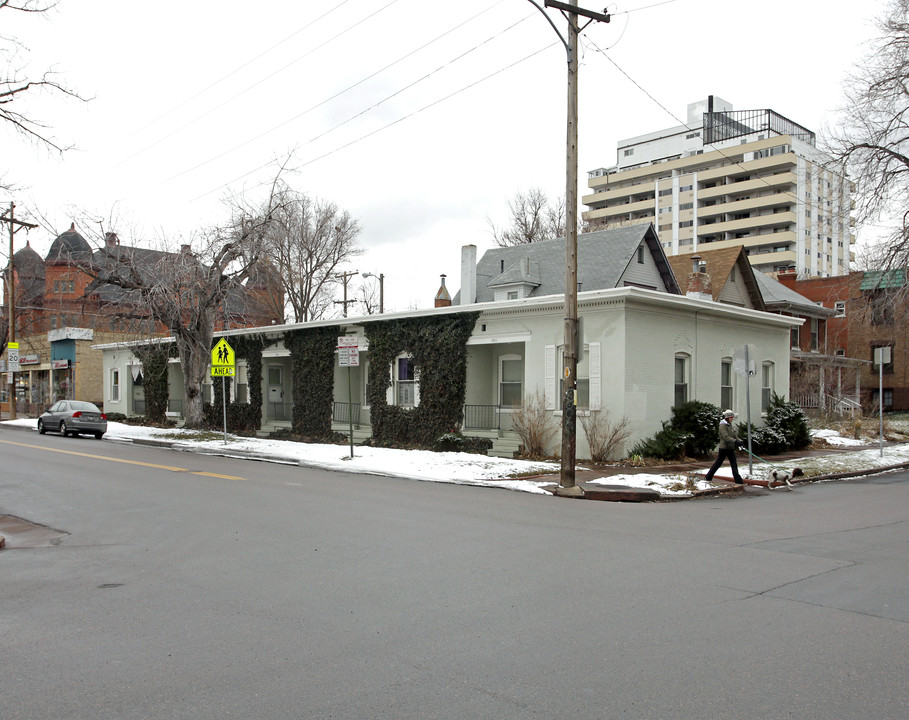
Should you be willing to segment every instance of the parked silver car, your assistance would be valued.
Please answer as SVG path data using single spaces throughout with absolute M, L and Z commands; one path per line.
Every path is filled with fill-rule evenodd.
M 47 431 L 59 432 L 63 436 L 85 434 L 92 434 L 99 440 L 107 430 L 107 418 L 96 405 L 88 402 L 72 400 L 60 400 L 55 403 L 37 419 L 37 428 L 39 433 L 43 434 Z

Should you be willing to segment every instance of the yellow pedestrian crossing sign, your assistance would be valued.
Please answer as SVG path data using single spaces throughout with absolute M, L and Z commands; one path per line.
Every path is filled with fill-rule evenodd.
M 222 337 L 212 350 L 211 355 L 211 377 L 235 376 L 235 352 L 228 342 Z

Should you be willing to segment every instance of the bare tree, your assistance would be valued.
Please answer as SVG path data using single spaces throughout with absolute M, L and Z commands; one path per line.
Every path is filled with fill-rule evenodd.
M 845 91 L 845 102 L 838 125 L 831 133 L 826 145 L 836 161 L 845 163 L 855 184 L 859 203 L 859 220 L 872 221 L 883 218 L 893 221 L 893 226 L 885 242 L 883 255 L 884 267 L 905 266 L 909 260 L 909 82 L 909 0 L 890 0 L 883 15 L 875 22 L 879 34 L 871 43 L 868 53 L 847 80 Z
M 358 288 L 356 296 L 356 300 L 361 306 L 366 315 L 378 314 L 380 307 L 380 300 L 378 284 L 374 282 L 370 283 L 362 283 Z
M 566 209 L 564 195 L 552 200 L 539 188 L 534 187 L 525 192 L 518 192 L 508 202 L 510 214 L 509 226 L 500 228 L 487 218 L 495 243 L 501 247 L 505 247 L 555 239 L 566 236 Z M 585 222 L 579 221 L 579 231 L 585 231 L 587 226 Z
M 31 140 L 51 150 L 62 152 L 66 148 L 48 134 L 49 126 L 27 113 L 22 107 L 22 102 L 25 98 L 43 93 L 56 93 L 84 101 L 78 94 L 55 79 L 54 73 L 46 72 L 39 78 L 28 77 L 17 63 L 17 56 L 25 51 L 22 45 L 16 38 L 0 37 L 0 56 L 5 62 L 5 68 L 0 71 L 0 121 Z M 16 11 L 24 13 L 42 14 L 52 9 L 57 3 L 38 0 L 0 0 L 0 11 Z
M 197 251 L 184 244 L 180 252 L 165 252 L 108 246 L 84 267 L 101 284 L 106 283 L 131 291 L 152 316 L 166 327 L 173 337 L 179 354 L 184 381 L 184 414 L 187 427 L 203 427 L 203 402 L 202 389 L 207 377 L 215 323 L 230 290 L 244 281 L 258 267 L 271 219 L 268 211 L 253 216 L 237 208 L 233 220 L 225 227 L 212 229 L 196 239 Z M 274 207 L 269 201 L 266 210 Z
M 322 318 L 332 306 L 337 280 L 335 276 L 339 267 L 362 252 L 356 241 L 362 229 L 357 220 L 333 203 L 317 199 L 282 185 L 274 199 L 272 218 L 267 235 L 267 253 L 282 279 L 286 301 L 290 307 L 295 322 L 303 322 Z

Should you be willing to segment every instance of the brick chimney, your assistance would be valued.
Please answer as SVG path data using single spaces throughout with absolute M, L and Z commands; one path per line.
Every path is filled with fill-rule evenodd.
M 441 285 L 435 297 L 435 307 L 450 307 L 452 303 L 450 295 L 446 287 L 445 282 L 446 274 L 441 274 Z
M 109 232 L 105 234 L 105 246 L 109 248 L 119 246 L 119 239 L 116 233 Z
M 706 273 L 706 262 L 702 261 L 700 256 L 694 255 L 692 258 L 692 271 L 687 278 L 687 282 L 686 297 L 702 300 L 713 300 L 712 293 L 712 285 L 710 276 Z

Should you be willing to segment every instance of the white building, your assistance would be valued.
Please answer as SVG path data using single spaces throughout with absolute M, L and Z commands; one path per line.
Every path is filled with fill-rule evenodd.
M 803 277 L 848 274 L 853 254 L 851 185 L 839 168 L 828 165 L 830 158 L 815 147 L 814 133 L 769 109 L 734 111 L 731 104 L 714 96 L 688 106 L 688 123 L 619 141 L 615 166 L 589 171 L 584 217 L 596 227 L 614 227 L 652 221 L 665 250 L 670 255 L 743 245 L 754 268 L 769 274 L 794 272 Z
M 745 417 L 746 379 L 725 377 L 723 370 L 746 343 L 758 348 L 758 357 L 752 358 L 763 370 L 750 379 L 752 398 L 770 391 L 786 396 L 789 388 L 789 330 L 803 321 L 714 301 L 702 293 L 682 295 L 650 224 L 584 235 L 579 240 L 579 265 L 589 270 L 599 263 L 598 277 L 588 274 L 588 288 L 577 295 L 583 347 L 578 368 L 578 413 L 609 416 L 614 422 L 627 417 L 633 434 L 618 452 L 621 457 L 639 440 L 659 430 L 676 403 L 695 399 L 719 405 L 724 402 Z M 512 454 L 520 444 L 509 422 L 516 407 L 539 395 L 553 424 L 559 425 L 564 324 L 564 296 L 551 288 L 563 265 L 545 260 L 559 255 L 562 240 L 490 251 L 476 265 L 474 246 L 466 246 L 462 281 L 465 303 L 409 312 L 232 331 L 218 334 L 228 338 L 254 334 L 264 338 L 261 361 L 262 432 L 291 425 L 294 388 L 291 352 L 285 344 L 286 334 L 336 326 L 339 334 L 358 336 L 360 363 L 357 368 L 343 368 L 335 361 L 332 410 L 335 430 L 346 433 L 351 414 L 356 420 L 355 440 L 369 437 L 371 430 L 370 383 L 377 387 L 391 381 L 381 399 L 410 412 L 437 400 L 432 393 L 421 393 L 421 368 L 412 366 L 405 351 L 385 367 L 372 367 L 369 344 L 370 325 L 378 323 L 394 332 L 415 320 L 443 323 L 450 317 L 472 312 L 477 317 L 463 350 L 466 357 L 465 390 L 455 414 L 465 435 L 491 437 L 496 453 Z M 139 362 L 126 345 L 104 345 L 105 411 L 136 415 L 135 399 L 142 388 L 129 387 Z M 235 394 L 239 402 L 248 402 L 250 375 L 241 361 Z M 577 457 L 589 457 L 587 440 L 578 428 Z M 179 373 L 170 372 L 171 397 L 183 389 Z M 558 453 L 559 437 L 555 432 L 549 450 Z

